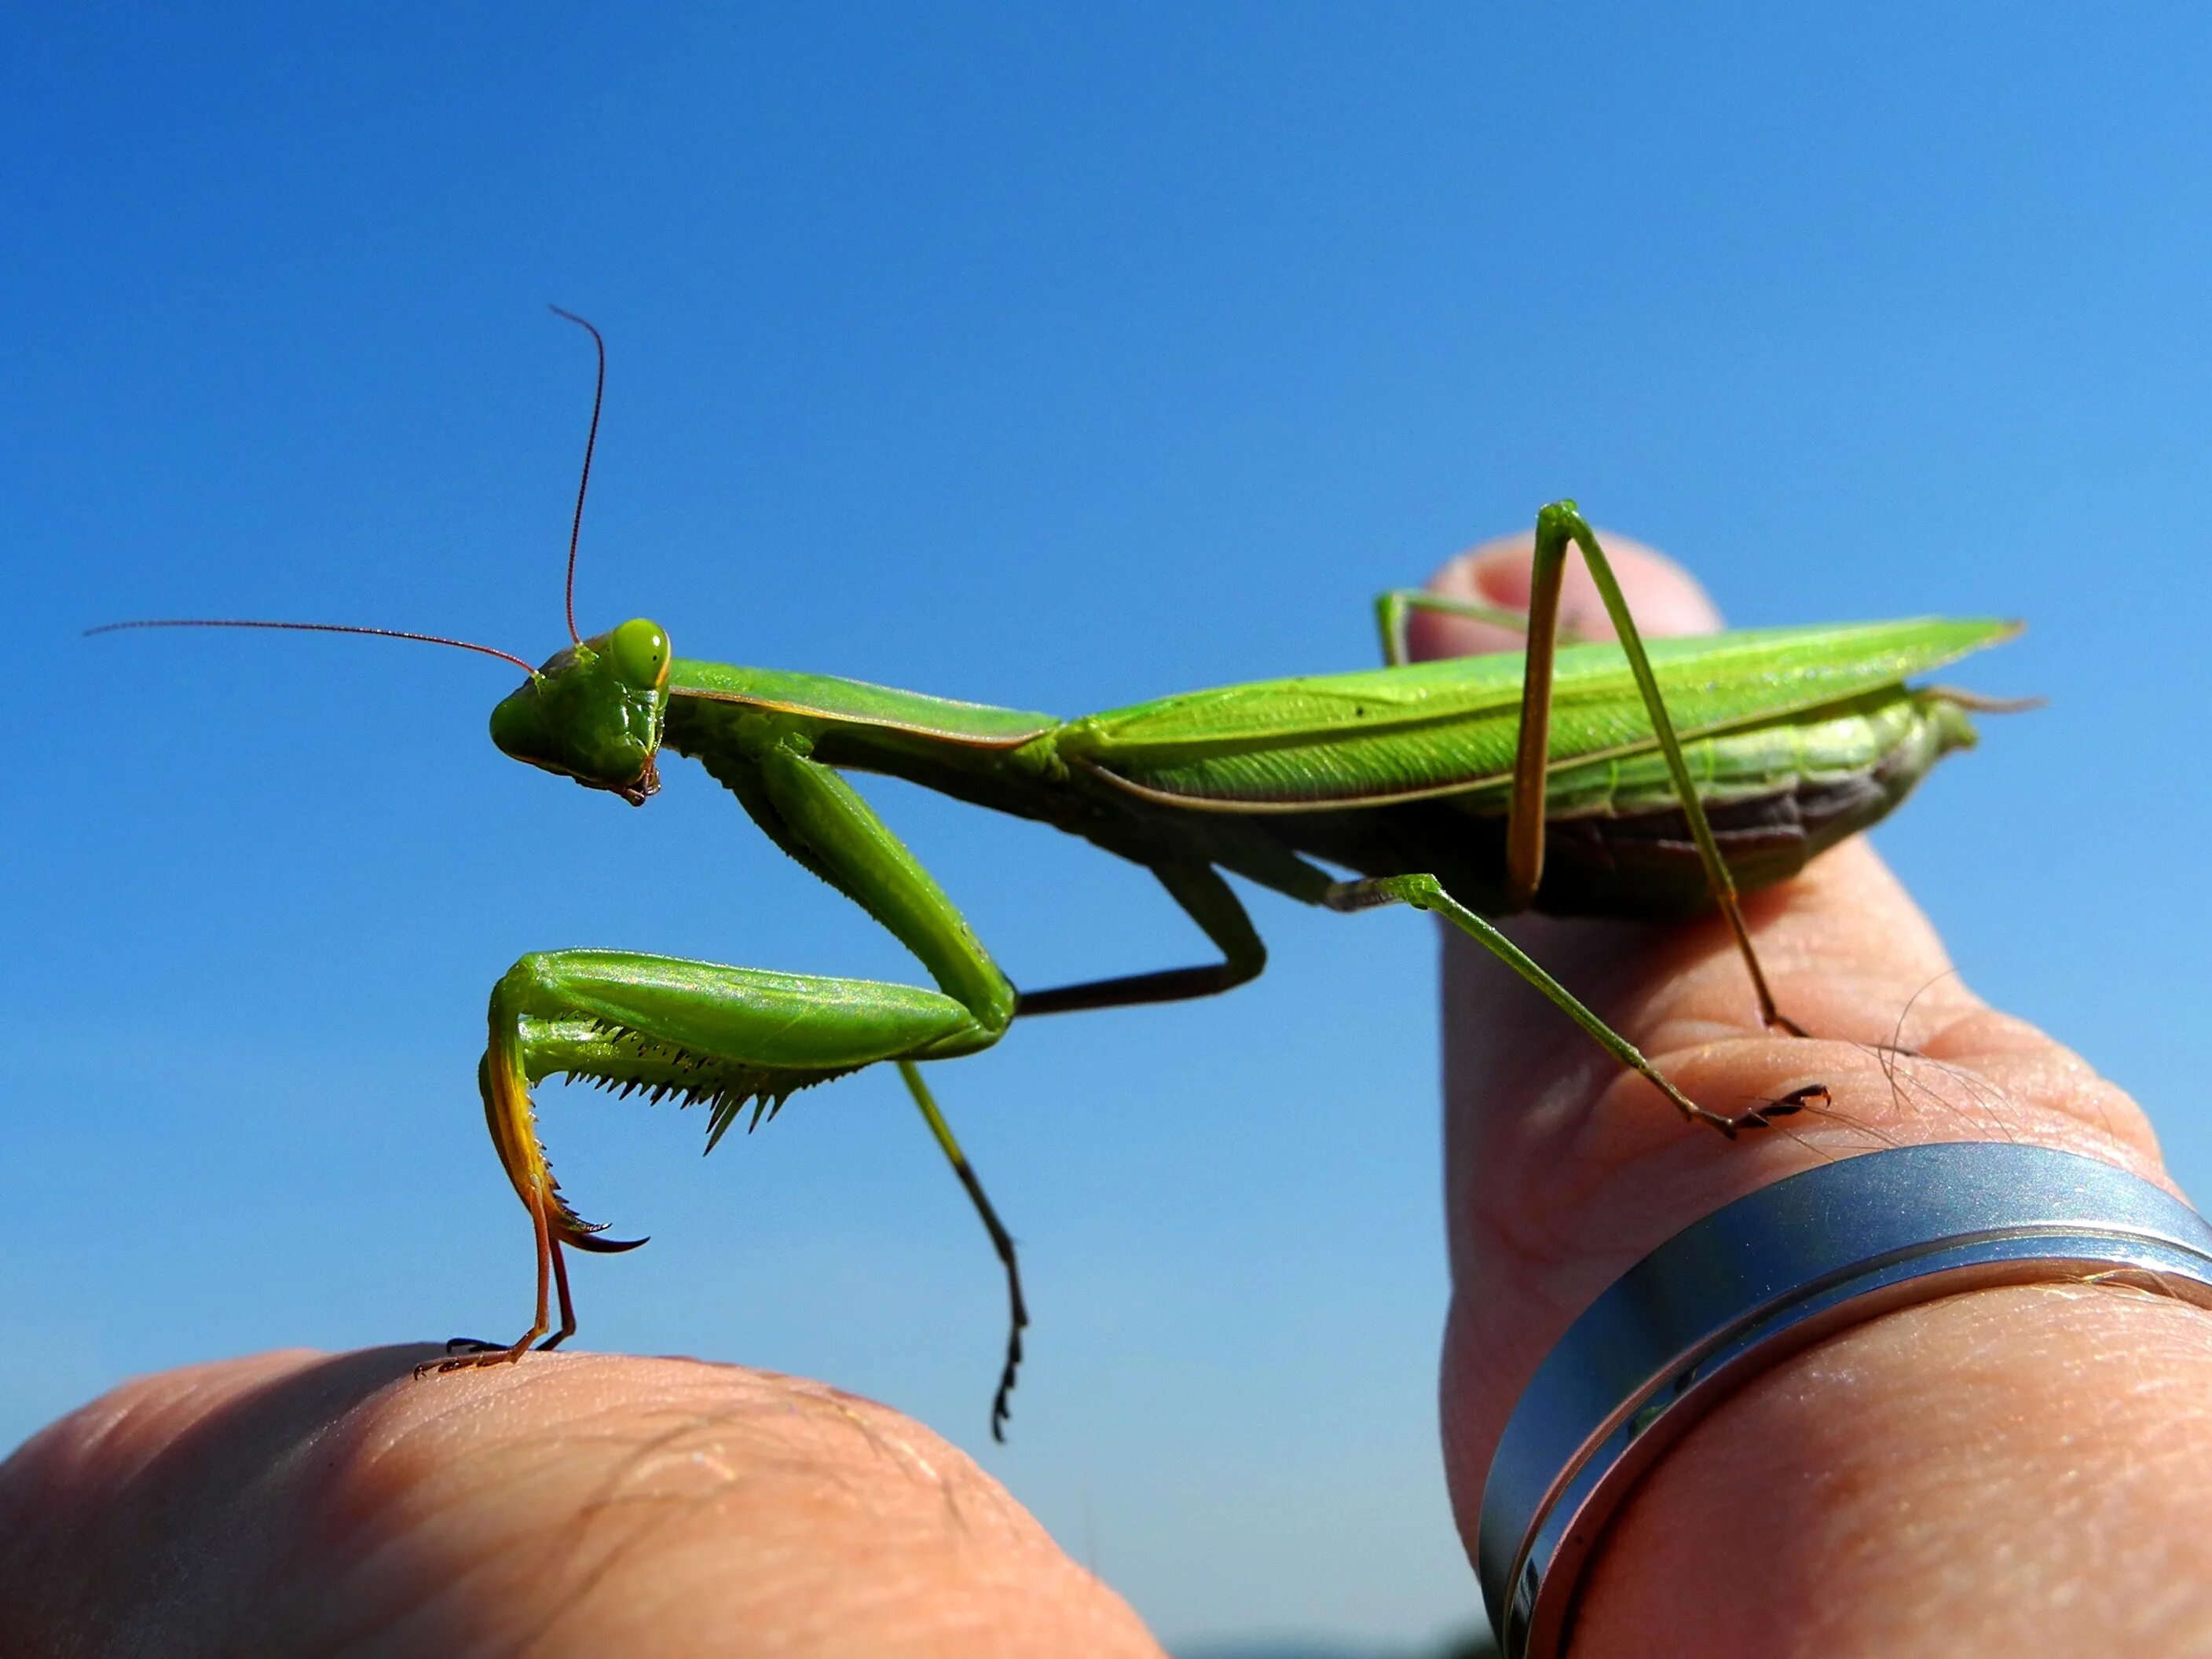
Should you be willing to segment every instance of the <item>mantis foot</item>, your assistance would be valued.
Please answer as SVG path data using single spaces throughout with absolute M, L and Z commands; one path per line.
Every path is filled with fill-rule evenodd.
M 448 1357 L 442 1360 L 424 1362 L 413 1368 L 417 1381 L 431 1375 L 441 1375 L 465 1369 L 516 1363 L 529 1347 L 537 1333 L 532 1332 L 512 1346 L 494 1344 L 471 1338 L 453 1338 L 447 1343 Z
M 1802 1087 L 1731 1117 L 1692 1106 L 1686 1113 L 1691 1121 L 1706 1124 L 1732 1141 L 1742 1131 L 1768 1127 L 1776 1118 L 1796 1114 L 1816 1101 L 1826 1106 L 1832 1099 L 1827 1085 L 1817 1084 Z
M 441 1375 L 467 1369 L 517 1363 L 525 1352 L 531 1351 L 538 1333 L 532 1330 L 512 1345 L 498 1345 L 471 1338 L 451 1338 L 447 1344 L 448 1357 L 442 1360 L 424 1362 L 414 1367 L 414 1376 L 419 1380 L 428 1375 Z M 559 1332 L 534 1345 L 537 1352 L 551 1351 L 572 1332 Z

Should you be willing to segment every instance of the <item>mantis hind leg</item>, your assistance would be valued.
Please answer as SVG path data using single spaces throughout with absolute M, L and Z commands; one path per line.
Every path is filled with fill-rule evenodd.
M 1392 589 L 1377 596 L 1375 602 L 1376 622 L 1385 663 L 1390 666 L 1403 666 L 1411 660 L 1407 634 L 1409 619 L 1415 611 L 1444 615 L 1488 623 L 1518 633 L 1527 633 L 1530 618 L 1524 613 L 1504 607 L 1438 594 L 1419 589 Z
M 1507 827 L 1507 860 L 1510 890 L 1522 906 L 1532 900 L 1541 880 L 1549 721 L 1559 605 L 1568 549 L 1579 546 L 1626 654 L 1699 854 L 1714 902 L 1723 915 L 1748 972 L 1764 1025 L 1802 1036 L 1805 1030 L 1781 1014 L 1745 923 L 1733 877 L 1718 848 L 1629 607 L 1596 537 L 1571 500 L 1541 508 L 1537 523 L 1528 620 L 1528 643 L 1518 743 Z
M 1400 902 L 1438 915 L 1466 932 L 1555 1005 L 1616 1060 L 1651 1082 L 1690 1122 L 1706 1124 L 1732 1140 L 1741 1131 L 1768 1127 L 1773 1119 L 1798 1112 L 1814 1101 L 1827 1101 L 1827 1087 L 1812 1085 L 1732 1116 L 1715 1113 L 1692 1102 L 1633 1045 L 1610 1027 L 1495 927 L 1452 898 L 1434 875 L 1410 874 L 1334 883 L 1323 896 L 1323 902 L 1333 909 L 1349 912 Z
M 1424 612 L 1485 623 L 1525 636 L 1530 627 L 1528 613 L 1496 605 L 1433 592 L 1425 589 L 1393 589 L 1378 595 L 1374 602 L 1377 625 L 1386 666 L 1401 666 L 1411 661 L 1407 628 L 1412 614 Z M 1586 637 L 1563 623 L 1558 625 L 1557 636 L 1563 642 L 1580 642 Z

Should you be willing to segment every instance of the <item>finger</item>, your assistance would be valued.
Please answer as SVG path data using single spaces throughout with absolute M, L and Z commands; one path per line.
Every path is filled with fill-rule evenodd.
M 1472 940 L 1446 934 L 1444 1000 L 1447 1198 L 1454 1293 L 1445 1347 L 1443 1408 L 1449 1483 L 1469 1542 L 1482 1481 L 1506 1415 L 1543 1354 L 1603 1287 L 1657 1243 L 1733 1198 L 1818 1162 L 1888 1145 L 1939 1139 L 2017 1139 L 2093 1152 L 2157 1178 L 2155 1141 L 2132 1103 L 2039 1032 L 1988 1010 L 1961 985 L 1923 916 L 1863 842 L 1828 852 L 1793 883 L 1746 896 L 1745 915 L 1781 1006 L 1817 1040 L 1771 1036 L 1760 1026 L 1744 966 L 1717 915 L 1679 927 L 1528 918 L 1514 924 L 1516 939 L 1698 1102 L 1729 1114 L 1817 1082 L 1832 1091 L 1832 1103 L 1733 1142 L 1680 1121 L 1649 1084 L 1624 1072 Z M 1653 634 L 1710 626 L 1714 614 L 1681 570 L 1617 538 L 1606 542 L 1632 611 Z M 1438 585 L 1498 603 L 1525 592 L 1526 540 L 1490 546 L 1448 567 Z
M 411 1367 L 434 1350 L 389 1348 L 340 1355 L 292 1352 L 175 1371 L 129 1383 L 42 1431 L 0 1468 L 0 1626 L 7 1652 L 468 1654 L 528 1652 L 540 1659 L 618 1652 L 903 1656 L 1091 1653 L 1160 1657 L 1127 1605 L 1065 1557 L 1033 1519 L 961 1452 L 890 1409 L 805 1380 L 685 1360 L 560 1354 L 416 1382 Z
M 1632 607 L 1639 626 L 1650 637 L 1698 634 L 1717 630 L 1722 621 L 1704 591 L 1686 572 L 1642 543 L 1601 532 L 1601 544 L 1626 584 L 1634 571 Z M 1429 583 L 1431 592 L 1524 613 L 1529 603 L 1534 535 L 1527 532 L 1482 543 L 1448 563 Z M 1492 624 L 1430 612 L 1413 612 L 1407 623 L 1407 641 L 1414 659 L 1522 649 L 1526 641 L 1521 633 Z M 1559 619 L 1561 635 L 1587 640 L 1613 638 L 1614 630 L 1595 583 L 1580 559 L 1571 559 L 1563 574 Z

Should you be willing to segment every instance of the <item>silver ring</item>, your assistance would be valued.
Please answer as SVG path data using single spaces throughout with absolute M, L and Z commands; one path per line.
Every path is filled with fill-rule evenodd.
M 1796 1174 L 1739 1200 L 1679 1232 L 1617 1279 L 1571 1327 L 1543 1361 L 1515 1407 L 1488 1472 L 1478 1522 L 1477 1568 L 1486 1607 L 1506 1659 L 1550 1659 L 1565 1646 L 1582 1571 L 1613 1510 L 1667 1448 L 1737 1388 L 1823 1337 L 1898 1308 L 1989 1285 L 2114 1277 L 2212 1307 L 2212 1226 L 2182 1202 L 2148 1182 L 2097 1159 L 2027 1145 L 1968 1142 L 1909 1146 L 1858 1156 Z

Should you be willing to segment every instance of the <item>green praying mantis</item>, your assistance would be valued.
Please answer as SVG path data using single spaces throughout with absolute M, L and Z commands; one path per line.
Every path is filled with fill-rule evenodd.
M 896 1066 L 991 1237 L 1008 1285 L 1009 1334 L 989 1420 L 1002 1440 L 1028 1319 L 1014 1246 L 919 1069 L 991 1047 L 1022 1017 L 1210 997 L 1257 976 L 1267 952 L 1226 873 L 1306 903 L 1344 913 L 1400 903 L 1436 914 L 1492 951 L 1690 1122 L 1733 1138 L 1826 1098 L 1818 1084 L 1731 1115 L 1700 1106 L 1492 923 L 1523 910 L 1674 920 L 1717 906 L 1731 928 L 1765 1025 L 1802 1035 L 1778 1007 L 1741 915 L 1737 893 L 1786 879 L 1820 851 L 1892 811 L 1942 756 L 1975 741 L 1970 713 L 2003 705 L 1906 681 L 2017 631 L 2004 620 L 1929 618 L 1642 641 L 1599 540 L 1571 501 L 1539 513 L 1527 617 L 1419 592 L 1389 592 L 1377 604 L 1387 667 L 1200 690 L 1068 721 L 825 676 L 676 657 L 660 625 L 640 617 L 586 639 L 574 619 L 575 554 L 605 387 L 605 345 L 589 322 L 555 309 L 592 333 L 599 371 L 568 553 L 568 644 L 542 665 L 459 639 L 339 624 L 202 619 L 137 621 L 98 629 L 243 626 L 368 634 L 459 647 L 514 662 L 526 678 L 492 711 L 491 738 L 507 755 L 640 806 L 659 790 L 661 750 L 696 759 L 777 847 L 868 913 L 915 957 L 934 987 L 721 965 L 615 949 L 527 954 L 494 986 L 478 1084 L 493 1145 L 533 1228 L 538 1290 L 530 1328 L 505 1346 L 458 1340 L 435 1371 L 509 1362 L 577 1328 L 563 1250 L 629 1250 L 577 1216 L 555 1181 L 536 1128 L 532 1087 L 554 1076 L 708 1107 L 709 1150 L 749 1109 L 755 1125 L 797 1091 L 886 1061 Z M 1017 990 L 936 881 L 846 779 L 849 771 L 889 774 L 985 808 L 1048 823 L 1150 871 L 1219 954 L 1216 962 L 1035 991 Z M 1410 664 L 1406 625 L 1419 609 L 1525 625 L 1527 651 Z M 1595 580 L 1619 642 L 1559 642 L 1561 580 L 1576 548 Z

